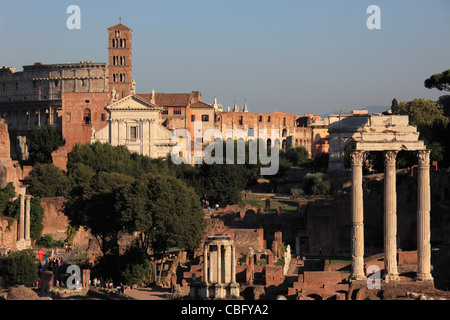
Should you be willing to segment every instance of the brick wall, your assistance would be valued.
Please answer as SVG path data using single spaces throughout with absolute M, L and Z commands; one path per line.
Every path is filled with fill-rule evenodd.
M 14 250 L 16 246 L 17 237 L 18 223 L 16 219 L 8 218 L 4 217 L 0 217 L 0 249 L 5 249 L 9 248 L 12 250 Z
M 81 93 L 71 92 L 71 93 L 62 93 L 63 98 L 62 113 L 62 134 L 66 142 L 65 146 L 68 153 L 77 142 L 83 144 L 90 142 L 92 128 L 97 131 L 103 128 L 107 125 L 106 118 L 102 118 L 102 114 L 108 114 L 104 107 L 108 106 L 110 101 L 109 97 L 109 93 L 104 92 L 96 93 Z M 83 113 L 85 109 L 89 109 L 91 113 L 91 120 L 90 124 L 83 124 Z

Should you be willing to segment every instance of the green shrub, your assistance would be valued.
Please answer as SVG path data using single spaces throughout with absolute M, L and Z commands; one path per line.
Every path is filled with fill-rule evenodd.
M 122 277 L 126 284 L 139 284 L 147 281 L 148 270 L 150 269 L 150 262 L 147 260 L 145 260 L 144 264 L 129 264 L 121 274 Z
M 6 260 L 7 264 L 7 273 L 6 280 L 11 286 L 16 285 L 30 285 L 37 281 L 38 276 L 38 272 L 37 267 L 34 260 L 30 254 L 26 251 L 20 251 L 18 252 L 14 252 L 9 255 Z
M 320 173 L 311 174 L 309 172 L 305 177 L 303 181 L 303 189 L 306 195 L 323 195 L 330 194 L 331 190 L 331 185 L 324 174 Z
M 37 243 L 37 245 L 42 247 L 47 248 L 63 247 L 64 243 L 62 240 L 58 240 L 54 239 L 53 238 L 50 234 L 46 234 L 41 237 Z

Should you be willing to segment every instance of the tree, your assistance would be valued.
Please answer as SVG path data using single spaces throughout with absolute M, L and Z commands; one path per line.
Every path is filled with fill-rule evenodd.
M 440 91 L 450 91 L 450 69 L 446 70 L 441 73 L 434 74 L 424 81 L 424 86 L 429 89 L 435 88 L 439 90 Z
M 4 215 L 11 204 L 12 203 L 12 199 L 16 196 L 15 189 L 14 185 L 10 182 L 4 188 L 0 190 L 0 216 Z
M 446 147 L 448 144 L 446 132 L 448 131 L 449 118 L 443 115 L 443 110 L 439 108 L 432 100 L 416 99 L 415 100 L 406 102 L 401 102 L 397 108 L 391 110 L 393 114 L 408 115 L 410 124 L 415 125 L 420 133 L 419 139 L 423 140 L 427 148 L 431 149 L 431 153 L 430 157 L 432 161 L 442 162 L 444 164 L 448 164 L 450 160 L 450 150 Z M 410 163 L 410 161 L 406 160 L 404 161 L 399 161 L 399 163 Z
M 448 119 L 443 115 L 443 111 L 436 105 L 434 101 L 430 100 L 420 99 L 415 99 L 412 101 L 404 102 L 400 102 L 397 108 L 392 108 L 392 113 L 396 115 L 409 115 L 409 124 L 418 126 L 425 125 L 432 125 L 436 121 L 443 121 L 444 123 L 448 123 Z
M 295 166 L 299 166 L 308 162 L 309 158 L 309 154 L 307 150 L 303 146 L 299 146 L 301 147 L 290 148 L 285 152 L 280 152 L 280 157 L 284 157 L 285 158 L 289 161 Z
M 119 232 L 123 230 L 126 223 L 121 212 L 117 206 L 117 199 L 121 192 L 123 187 L 133 183 L 134 178 L 127 175 L 114 172 L 98 172 L 89 184 L 81 184 L 74 187 L 69 194 L 63 210 L 69 221 L 72 226 L 77 228 L 82 226 L 90 230 L 93 236 L 97 238 L 102 252 L 105 255 L 111 254 L 118 257 L 119 253 L 119 247 L 118 242 L 119 236 Z
M 450 91 L 450 68 L 444 72 L 432 75 L 431 77 L 425 80 L 424 84 L 426 88 L 430 89 L 435 88 L 441 91 Z M 438 105 L 442 107 L 446 116 L 450 116 L 450 95 L 444 95 L 440 97 L 437 101 Z
M 102 172 L 115 172 L 128 175 L 135 177 L 145 173 L 172 174 L 169 169 L 167 162 L 161 159 L 152 159 L 150 157 L 131 152 L 126 146 L 113 146 L 108 143 L 101 143 L 97 141 L 95 142 L 82 145 L 77 143 L 68 155 L 68 161 L 67 166 L 69 176 L 78 164 L 82 164 L 91 168 L 95 173 Z
M 398 107 L 398 102 L 395 97 L 392 101 L 391 106 L 391 110 L 393 109 L 397 109 Z
M 323 195 L 330 194 L 331 190 L 331 186 L 325 175 L 322 173 L 317 173 L 313 174 L 309 173 L 304 177 L 303 185 L 303 189 L 306 195 Z
M 315 169 L 319 171 L 328 169 L 329 157 L 329 153 L 319 153 L 317 154 L 316 154 L 313 160 L 313 165 Z
M 59 147 L 64 145 L 65 143 L 61 133 L 56 126 L 50 125 L 45 126 L 41 126 L 35 130 L 33 135 L 27 142 L 29 153 L 29 160 L 33 165 L 37 163 L 52 163 L 52 158 L 51 153 Z
M 53 164 L 36 164 L 33 168 L 29 175 L 23 180 L 25 184 L 29 185 L 28 190 L 30 194 L 34 196 L 45 197 L 49 197 L 66 196 L 71 186 L 69 179 L 65 176 L 64 172 Z
M 11 285 L 30 285 L 37 281 L 38 276 L 37 267 L 34 260 L 31 256 L 26 250 L 23 250 L 18 252 L 14 252 L 9 255 L 6 260 L 7 264 L 7 274 L 6 278 L 7 282 Z
M 156 259 L 162 259 L 169 248 L 175 247 L 192 251 L 198 248 L 204 235 L 205 225 L 204 215 L 199 203 L 199 200 L 193 189 L 188 187 L 185 183 L 173 177 L 147 174 L 136 179 L 134 184 L 123 187 L 119 195 L 118 210 L 123 213 L 124 220 L 130 222 L 127 226 L 127 230 L 141 232 L 140 246 L 146 251 L 151 250 L 155 258 L 152 263 L 156 264 Z M 162 266 L 161 264 L 159 278 L 161 278 Z

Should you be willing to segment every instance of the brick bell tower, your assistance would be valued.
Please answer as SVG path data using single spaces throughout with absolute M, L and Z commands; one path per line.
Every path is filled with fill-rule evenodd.
M 130 94 L 132 82 L 132 30 L 120 23 L 108 28 L 108 60 L 109 78 L 108 82 L 110 93 L 113 89 L 115 90 L 117 99 L 121 99 Z M 111 97 L 112 100 L 115 100 L 115 97 Z

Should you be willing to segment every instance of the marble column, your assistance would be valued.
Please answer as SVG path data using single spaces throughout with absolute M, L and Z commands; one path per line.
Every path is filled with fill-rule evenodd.
M 235 245 L 232 245 L 231 258 L 231 283 L 235 283 L 236 281 L 236 249 Z
M 418 269 L 416 277 L 416 281 L 433 281 L 433 278 L 431 274 L 431 255 L 430 232 L 430 211 L 431 207 L 430 194 L 430 150 L 425 150 L 421 151 L 418 151 L 418 186 L 417 209 L 417 243 L 418 265 Z
M 221 245 L 218 244 L 217 247 L 217 283 L 220 284 L 221 284 L 221 278 L 222 273 L 221 266 Z
M 206 245 L 204 245 L 203 265 L 203 282 L 207 284 L 208 284 L 208 254 L 207 256 L 208 249 L 207 251 L 208 246 Z
M 216 249 L 215 251 L 210 245 L 209 250 L 209 282 L 214 283 L 215 283 L 215 276 L 213 272 L 215 268 L 215 265 L 217 261 L 216 255 L 217 253 Z
M 30 202 L 31 196 L 27 195 L 25 197 L 26 202 L 25 203 L 25 209 L 26 207 L 25 214 L 25 239 L 28 243 L 29 242 L 31 241 L 30 234 Z
M 390 280 L 398 280 L 397 261 L 397 243 L 396 239 L 397 233 L 397 208 L 396 185 L 396 161 L 397 151 L 384 151 L 384 158 L 385 169 L 384 180 L 384 242 L 385 264 L 385 279 L 387 283 Z
M 19 196 L 20 200 L 20 204 L 19 221 L 19 241 L 23 242 L 25 234 L 25 190 L 23 190 L 23 187 L 21 187 Z
M 352 256 L 351 273 L 350 280 L 364 280 L 366 279 L 364 271 L 364 234 L 363 211 L 363 186 L 362 188 L 363 178 L 362 169 L 364 156 L 364 152 L 360 151 L 351 152 L 352 179 L 351 192 L 351 203 L 352 225 Z

